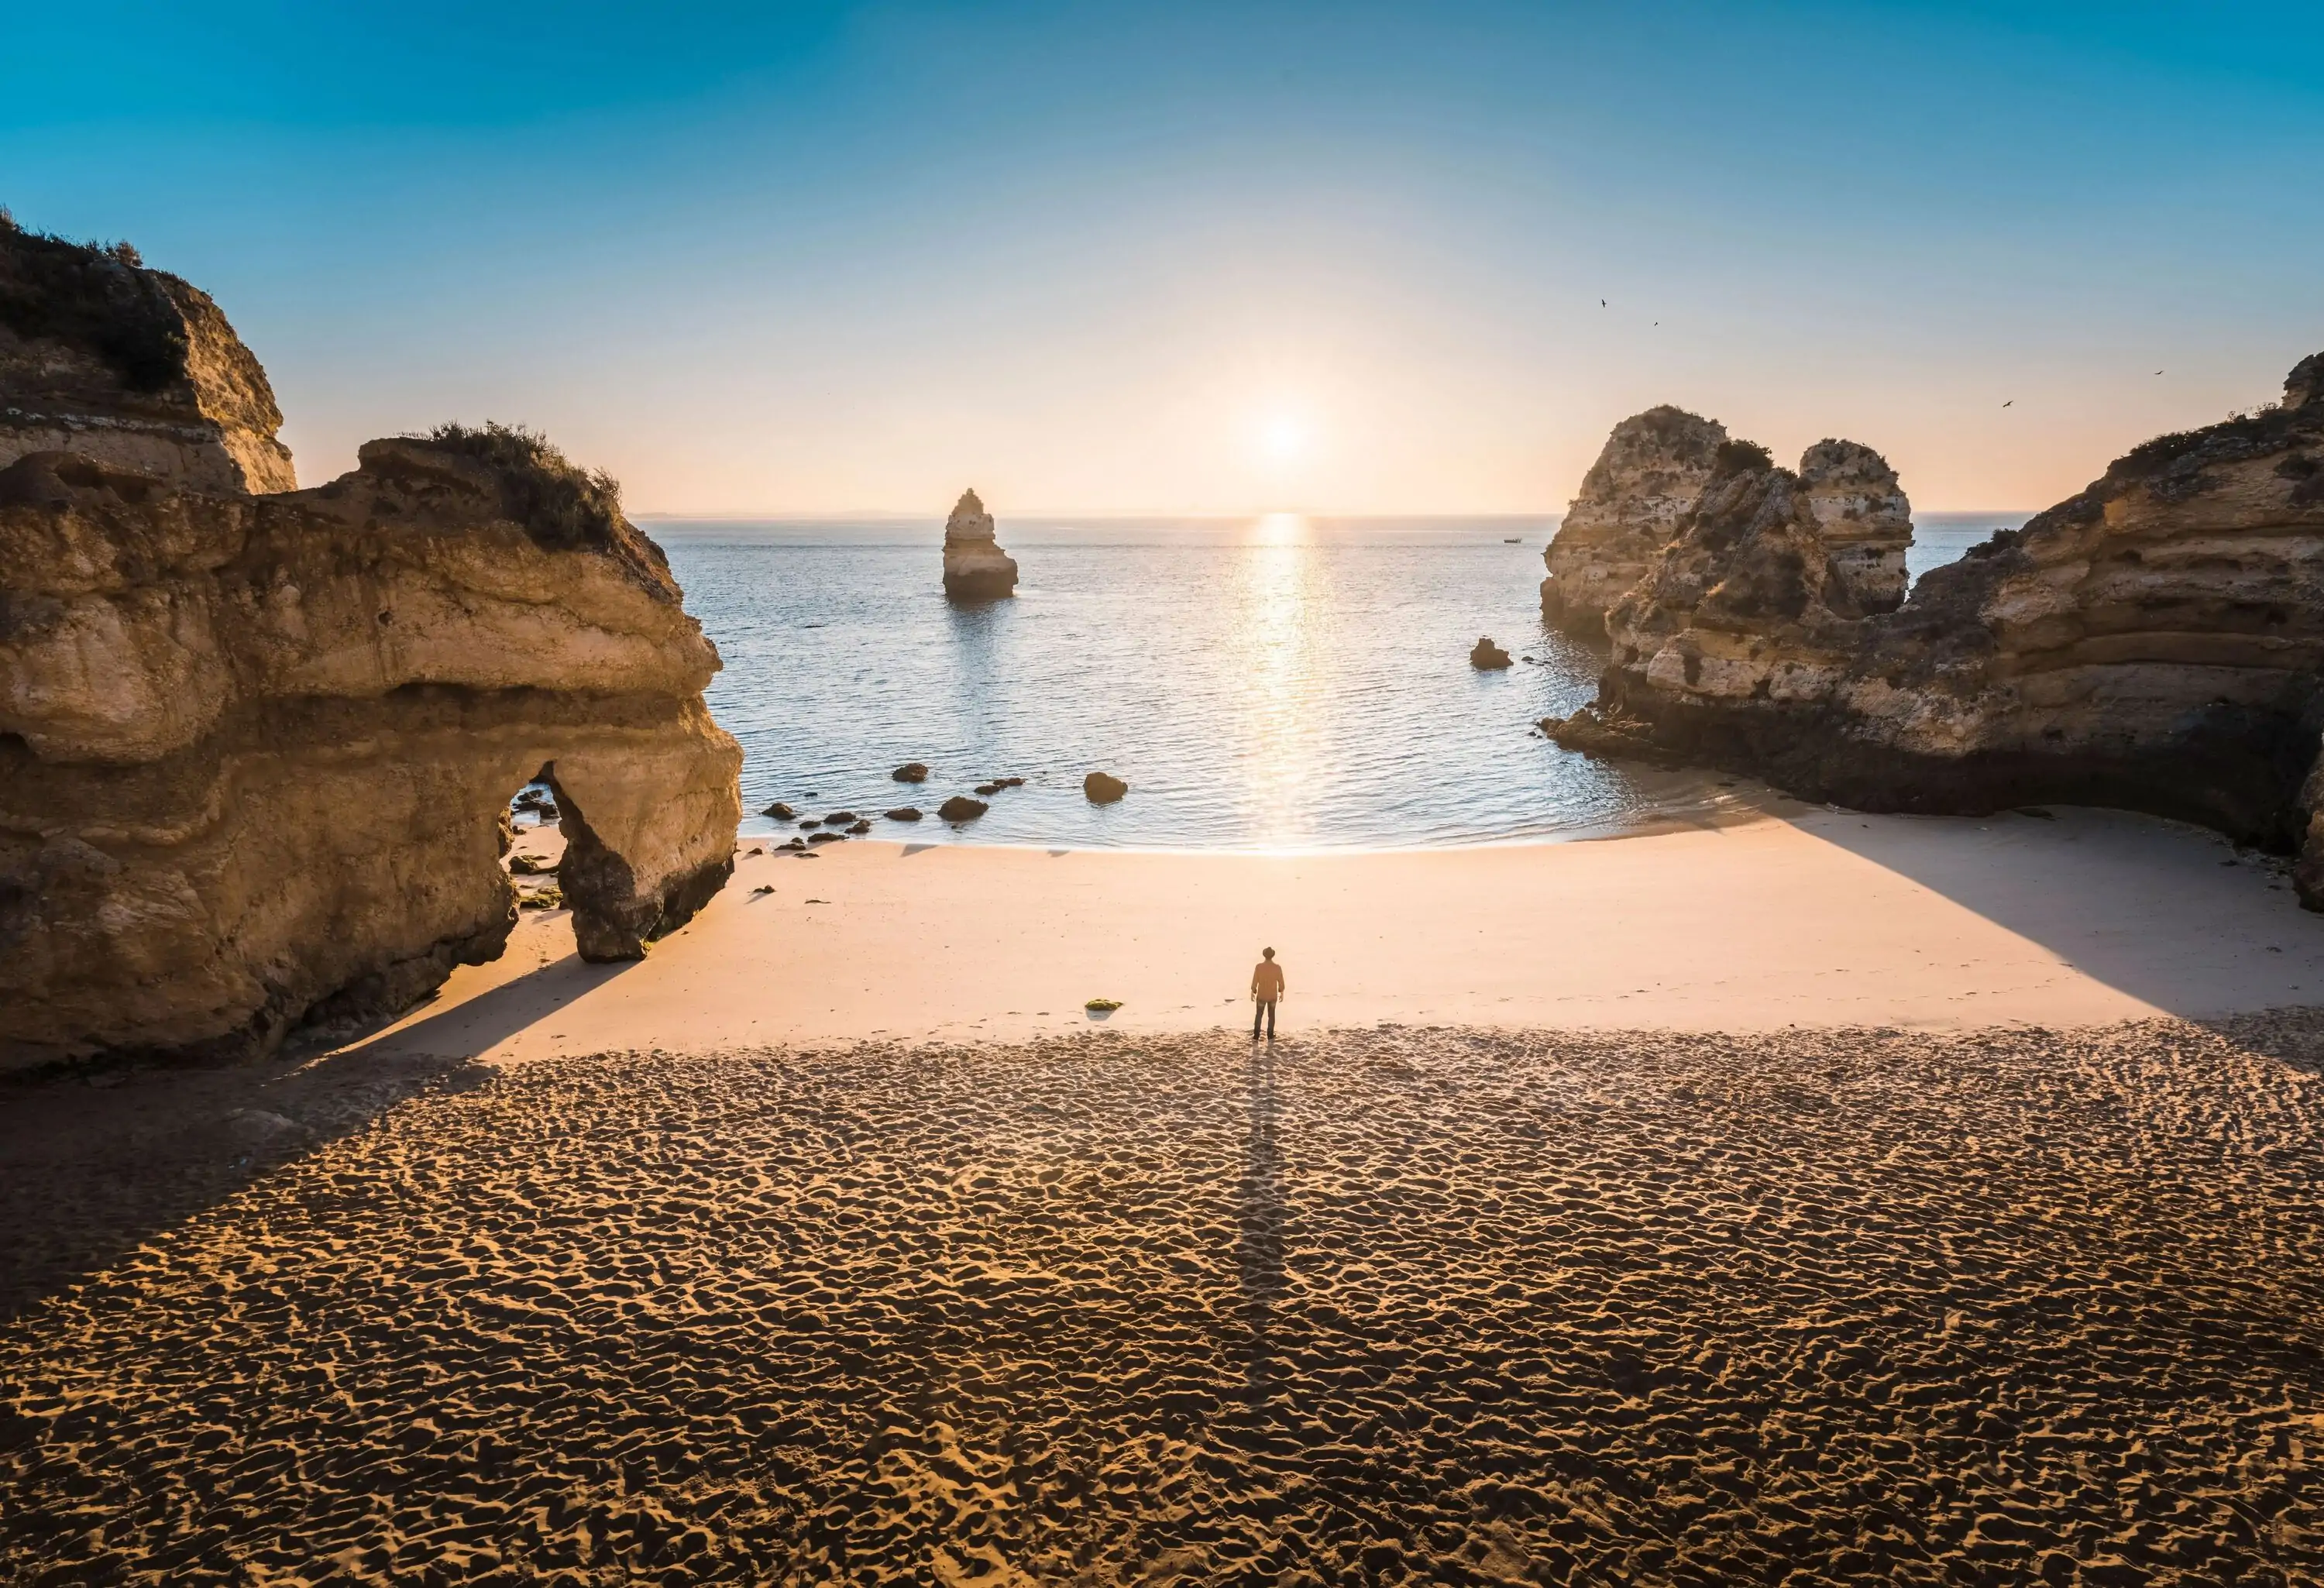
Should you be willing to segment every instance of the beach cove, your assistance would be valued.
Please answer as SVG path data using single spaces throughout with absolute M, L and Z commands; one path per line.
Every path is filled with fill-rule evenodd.
M 746 853 L 733 884 L 639 964 L 583 966 L 557 911 L 532 911 L 502 962 L 457 973 L 430 1006 L 359 1042 L 225 1071 L 138 1071 L 27 1095 L 8 1115 L 6 1215 L 35 1263 L 8 1297 L 0 1379 L 14 1387 L 0 1561 L 134 1580 L 524 1580 L 553 1582 L 1445 1582 L 1951 1581 L 1965 1570 L 2098 1583 L 2231 1562 L 2237 1581 L 2294 1583 L 2324 1537 L 2308 1473 L 2324 1423 L 2308 1339 L 2324 1292 L 2318 1196 L 2324 1020 L 2295 1010 L 2324 967 L 2275 866 L 2190 828 L 2103 811 L 1973 820 L 1869 817 L 1772 805 L 1731 825 L 1589 843 L 1350 856 L 1211 856 L 835 844 L 813 861 Z M 1252 1044 L 1238 988 L 1262 935 L 1290 966 L 1285 1037 Z M 59 1531 L 68 1504 L 94 1505 L 98 1527 Z M 1081 993 L 1123 1000 L 1102 1023 L 1076 1007 Z

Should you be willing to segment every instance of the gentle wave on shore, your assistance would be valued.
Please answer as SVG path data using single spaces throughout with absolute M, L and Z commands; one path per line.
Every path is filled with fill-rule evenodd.
M 949 605 L 936 585 L 941 527 L 935 520 L 838 522 L 648 521 L 726 663 L 708 702 L 744 746 L 746 810 L 785 799 L 807 814 L 935 806 L 991 778 L 1025 777 L 973 825 L 881 824 L 889 835 L 922 841 L 1235 850 L 1437 846 L 1618 832 L 1716 802 L 1711 782 L 1611 767 L 1556 748 L 1531 731 L 1540 716 L 1571 712 L 1593 694 L 1600 660 L 1541 623 L 1536 591 L 1554 518 L 1324 521 L 1278 513 L 1255 520 L 1002 522 L 1001 540 L 1023 569 L 1017 597 L 978 606 Z M 1914 571 L 1952 557 L 2009 517 L 1954 515 L 1926 525 Z M 1092 769 L 1126 778 L 1133 793 L 1117 807 L 1092 807 L 1080 786 Z M 1471 668 L 1467 651 L 1485 633 L 1524 660 L 1505 673 Z M 908 760 L 931 766 L 930 782 L 912 789 L 887 775 Z

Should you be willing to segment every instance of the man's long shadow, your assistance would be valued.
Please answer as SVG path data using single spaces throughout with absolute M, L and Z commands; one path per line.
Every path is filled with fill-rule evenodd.
M 0 1082 L 0 1323 L 115 1265 L 125 1254 L 220 1204 L 262 1177 L 373 1124 L 398 1103 L 420 1094 L 466 1090 L 485 1083 L 494 1072 L 475 1057 L 625 972 L 629 964 L 587 965 L 571 956 L 413 1020 L 409 1011 L 319 1052 L 316 1032 L 294 1033 L 281 1050 L 262 1060 L 232 1065 L 90 1069 L 64 1066 Z
M 1245 1333 L 1243 1390 L 1247 1413 L 1260 1418 L 1276 1395 L 1280 1376 L 1272 1338 L 1276 1309 L 1286 1289 L 1285 1250 L 1286 1214 L 1282 1152 L 1278 1136 L 1281 1105 L 1271 1046 L 1254 1044 L 1248 1064 L 1247 1134 L 1243 1169 L 1237 1194 L 1240 1321 Z

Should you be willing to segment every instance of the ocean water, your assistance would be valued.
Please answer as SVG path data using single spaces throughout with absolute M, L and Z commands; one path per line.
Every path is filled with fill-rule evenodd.
M 707 695 L 714 715 L 743 743 L 746 813 L 779 799 L 809 814 L 936 806 L 986 780 L 1024 777 L 972 824 L 874 822 L 879 836 L 920 842 L 1259 851 L 1423 847 L 1593 836 L 1706 809 L 1721 798 L 1711 779 L 1609 766 L 1554 747 L 1532 725 L 1572 710 L 1594 694 L 1598 659 L 1540 622 L 1537 588 L 1554 519 L 1311 520 L 1279 513 L 1252 520 L 1003 521 L 1001 538 L 1022 570 L 1016 598 L 970 607 L 947 603 L 939 588 L 940 522 L 645 520 L 726 664 Z M 1914 561 L 1948 559 L 2009 519 L 1952 516 Z M 1092 807 L 1081 781 L 1093 769 L 1124 778 L 1132 791 L 1117 806 Z M 1467 654 L 1481 634 L 1526 660 L 1503 673 L 1473 669 Z M 929 781 L 914 789 L 888 776 L 909 760 L 929 765 Z M 746 835 L 778 830 L 752 815 Z

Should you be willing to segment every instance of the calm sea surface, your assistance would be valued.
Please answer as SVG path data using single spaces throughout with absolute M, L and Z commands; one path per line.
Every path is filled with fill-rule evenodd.
M 1588 836 L 1699 808 L 1716 796 L 1702 779 L 1617 769 L 1559 750 L 1531 731 L 1539 716 L 1568 713 L 1592 696 L 1598 660 L 1540 623 L 1537 587 L 1553 519 L 1314 521 L 1278 515 L 1251 521 L 1003 521 L 1001 538 L 1022 570 L 1016 598 L 971 608 L 948 605 L 939 589 L 941 522 L 645 521 L 725 661 L 708 704 L 747 752 L 742 783 L 748 811 L 784 799 L 810 814 L 936 804 L 990 778 L 1025 777 L 972 825 L 877 823 L 879 836 L 932 842 L 1234 850 L 1437 846 Z M 1950 559 L 2014 516 L 1930 515 L 1920 522 L 1914 573 Z M 1467 651 L 1481 633 L 1531 660 L 1499 674 L 1471 669 Z M 1093 769 L 1123 777 L 1132 793 L 1111 808 L 1091 807 L 1080 781 Z M 931 767 L 929 782 L 912 789 L 887 775 L 908 760 Z

